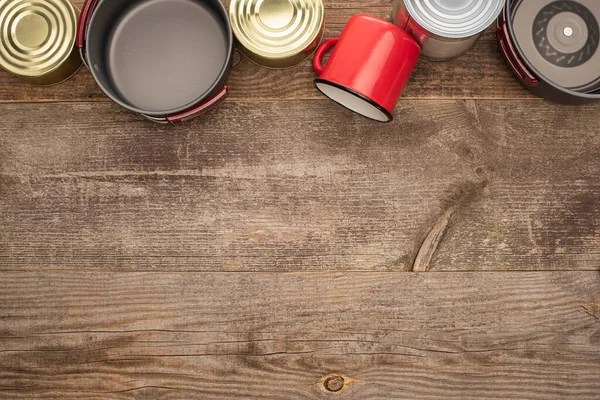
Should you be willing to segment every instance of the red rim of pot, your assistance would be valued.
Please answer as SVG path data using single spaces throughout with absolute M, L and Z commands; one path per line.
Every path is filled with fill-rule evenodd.
M 600 91 L 589 93 L 584 93 L 575 91 L 562 87 L 547 79 L 524 57 L 518 42 L 514 40 L 515 34 L 512 23 L 512 5 L 516 2 L 512 0 L 507 0 L 503 13 L 499 18 L 498 23 L 497 36 L 501 51 L 509 66 L 513 72 L 517 77 L 530 91 L 538 96 L 554 101 L 562 103 L 579 103 L 600 100 Z
M 221 20 L 227 37 L 227 52 L 223 67 L 215 81 L 207 90 L 190 103 L 168 111 L 150 111 L 144 110 L 127 103 L 106 89 L 93 68 L 89 68 L 90 62 L 87 50 L 89 27 L 94 21 L 96 8 L 105 0 L 86 0 L 82 8 L 79 18 L 76 37 L 76 45 L 79 49 L 81 57 L 97 84 L 108 97 L 116 103 L 125 108 L 141 115 L 155 122 L 176 124 L 195 118 L 212 110 L 222 103 L 229 94 L 229 90 L 225 83 L 229 76 L 233 58 L 233 34 L 226 9 L 220 1 L 213 2 Z

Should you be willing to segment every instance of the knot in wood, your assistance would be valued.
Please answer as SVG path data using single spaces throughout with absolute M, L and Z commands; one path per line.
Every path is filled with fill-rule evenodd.
M 344 379 L 343 377 L 338 375 L 328 377 L 324 382 L 324 385 L 325 389 L 331 392 L 337 392 L 341 390 L 344 386 Z

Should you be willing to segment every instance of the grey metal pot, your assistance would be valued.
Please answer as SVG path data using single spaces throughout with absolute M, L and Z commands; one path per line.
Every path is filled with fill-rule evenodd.
M 83 59 L 100 88 L 116 103 L 155 122 L 168 123 L 183 122 L 201 115 L 217 106 L 228 94 L 226 83 L 232 65 L 233 37 L 226 10 L 219 0 L 86 0 L 81 13 L 76 41 Z
M 445 61 L 460 56 L 471 48 L 488 26 L 494 22 L 502 11 L 505 0 L 395 0 L 393 11 L 394 23 L 412 35 L 422 47 L 422 56 L 428 59 L 436 61 Z

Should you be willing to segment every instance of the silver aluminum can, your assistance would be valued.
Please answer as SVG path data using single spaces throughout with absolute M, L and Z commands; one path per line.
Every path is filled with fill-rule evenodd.
M 460 56 L 471 48 L 488 26 L 495 22 L 502 11 L 506 0 L 396 0 L 394 4 L 394 23 L 412 35 L 422 47 L 422 56 L 428 59 L 436 61 L 445 61 Z

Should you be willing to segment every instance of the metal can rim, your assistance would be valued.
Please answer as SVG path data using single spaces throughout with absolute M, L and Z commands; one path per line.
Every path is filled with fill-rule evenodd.
M 241 47 L 241 51 L 252 61 L 262 66 L 273 68 L 289 68 L 309 57 L 314 50 L 314 42 L 322 37 L 324 22 L 324 5 L 322 0 L 231 0 L 229 14 L 233 32 Z M 276 3 L 288 8 L 282 12 L 283 23 L 276 25 L 269 25 L 269 21 L 264 18 L 264 12 L 260 7 L 265 7 L 269 13 L 268 6 Z M 267 16 L 272 17 L 270 12 Z
M 36 80 L 48 76 L 55 75 L 72 56 L 75 43 L 78 9 L 68 0 L 38 1 L 0 0 L 0 41 L 2 45 L 0 52 L 0 66 L 11 74 L 26 80 L 32 79 Z M 47 24 L 48 33 L 41 45 L 28 47 L 10 34 L 16 35 L 16 26 L 26 15 L 39 15 Z M 21 10 L 13 10 L 12 15 L 9 7 L 19 7 L 24 9 L 23 15 L 16 13 Z M 53 23 L 62 27 L 58 32 L 52 32 Z M 16 65 L 20 60 L 24 60 L 21 65 Z M 10 27 L 5 25 L 13 23 Z M 39 58 L 32 61 L 33 57 Z M 4 10 L 1 4 L 4 3 Z M 13 19 L 7 21 L 9 17 Z M 40 62 L 36 66 L 35 62 Z M 69 71 L 69 76 L 73 75 Z
M 432 34 L 442 37 L 452 39 L 461 39 L 470 37 L 481 33 L 495 21 L 503 10 L 505 4 L 505 0 L 472 0 L 477 2 L 475 6 L 483 5 L 483 8 L 470 9 L 470 14 L 461 19 L 458 15 L 447 16 L 444 20 L 442 13 L 444 11 L 434 9 L 430 1 L 416 0 L 398 0 L 403 2 L 407 10 L 411 16 L 422 27 Z

